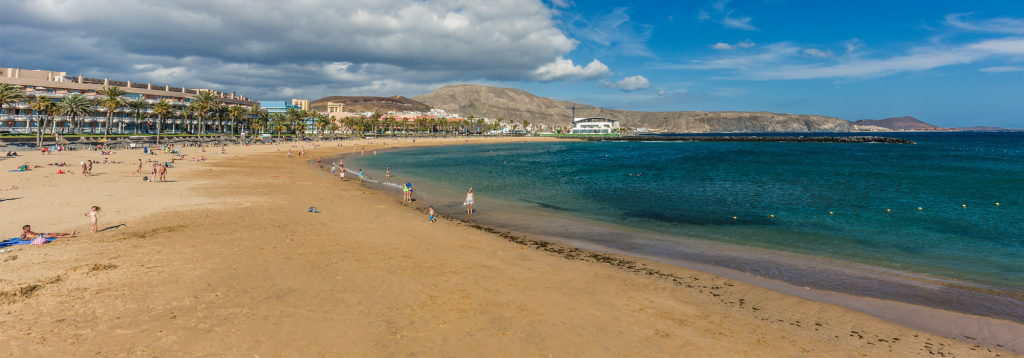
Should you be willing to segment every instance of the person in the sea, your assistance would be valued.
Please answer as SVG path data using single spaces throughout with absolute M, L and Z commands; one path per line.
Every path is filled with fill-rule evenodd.
M 429 220 L 431 223 L 435 223 L 436 222 L 435 217 L 434 219 L 435 214 L 434 210 L 432 206 L 430 206 L 429 209 Z
M 391 169 L 391 168 L 389 165 L 386 172 L 386 179 L 390 179 Z
M 90 217 L 91 225 L 92 229 L 91 229 L 90 233 L 96 233 L 97 229 L 98 221 L 100 217 L 99 212 L 101 207 L 96 206 L 92 206 L 91 211 L 85 214 L 85 216 Z
M 473 191 L 472 193 L 472 188 L 470 188 L 467 194 L 465 204 L 466 202 L 467 209 L 467 213 L 471 216 L 473 212 L 474 196 Z
M 30 225 L 23 225 L 23 232 L 20 236 L 20 241 L 27 241 L 32 240 L 38 238 L 44 239 L 51 238 L 68 238 L 72 237 L 76 232 L 75 230 L 70 233 L 37 233 L 32 231 Z

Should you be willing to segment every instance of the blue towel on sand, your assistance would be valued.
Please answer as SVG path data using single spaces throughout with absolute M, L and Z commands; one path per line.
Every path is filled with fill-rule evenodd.
M 31 243 L 31 240 L 25 241 L 21 241 L 20 238 L 12 238 L 6 241 L 0 242 L 0 247 L 14 246 L 17 245 L 27 245 Z M 47 238 L 47 243 L 53 242 L 57 238 L 49 238 L 48 240 Z

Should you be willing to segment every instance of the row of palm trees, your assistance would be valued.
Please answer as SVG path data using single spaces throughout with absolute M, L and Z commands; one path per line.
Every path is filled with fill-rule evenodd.
M 165 119 L 176 117 L 185 119 L 194 118 L 198 123 L 194 128 L 190 125 L 187 130 L 200 136 L 204 134 L 209 122 L 220 132 L 224 132 L 226 125 L 230 120 L 256 130 L 266 124 L 267 114 L 258 104 L 250 108 L 238 106 L 226 106 L 212 91 L 199 91 L 189 102 L 187 106 L 178 108 L 163 99 L 153 104 L 142 98 L 131 99 L 124 96 L 128 93 L 118 86 L 108 86 L 96 92 L 101 97 L 93 101 L 79 93 L 69 95 L 56 102 L 45 96 L 36 96 L 30 107 L 39 115 L 40 119 L 36 132 L 37 136 L 37 144 L 41 143 L 44 130 L 49 127 L 52 133 L 56 130 L 56 116 L 64 117 L 71 125 L 71 133 L 81 133 L 85 117 L 93 115 L 99 107 L 105 113 L 104 138 L 108 138 L 115 113 L 126 112 L 131 114 L 140 124 L 155 116 L 157 139 L 159 143 Z M 3 83 L 0 87 L 0 109 L 11 106 L 16 103 L 29 101 L 29 97 L 18 87 Z M 227 131 L 234 133 L 234 126 L 228 125 Z
M 178 108 L 163 99 L 153 104 L 142 98 L 126 99 L 127 92 L 117 86 L 108 86 L 97 92 L 100 98 L 91 100 L 79 93 L 69 95 L 56 102 L 45 96 L 37 96 L 30 106 L 41 118 L 36 131 L 37 143 L 41 145 L 44 129 L 50 127 L 51 133 L 55 131 L 58 116 L 71 123 L 71 133 L 81 133 L 85 117 L 93 115 L 99 107 L 105 113 L 104 138 L 108 137 L 115 113 L 126 112 L 134 117 L 139 125 L 150 118 L 155 117 L 158 144 L 165 120 L 172 118 L 195 119 L 197 123 L 194 127 L 190 123 L 185 131 L 201 136 L 205 133 L 207 126 L 215 127 L 217 132 L 223 132 L 235 133 L 235 127 L 232 122 L 255 133 L 273 132 L 280 138 L 285 133 L 301 135 L 310 130 L 315 130 L 321 133 L 336 133 L 340 131 L 350 133 L 394 134 L 399 133 L 452 133 L 500 131 L 507 129 L 514 131 L 529 130 L 532 125 L 527 119 L 519 123 L 499 117 L 496 122 L 486 123 L 483 119 L 470 116 L 464 121 L 450 121 L 444 118 L 421 117 L 409 122 L 376 112 L 369 116 L 347 117 L 336 120 L 326 114 L 289 107 L 284 113 L 269 113 L 258 105 L 249 108 L 225 105 L 212 91 L 201 91 L 191 98 L 186 106 Z M 27 102 L 30 98 L 19 88 L 3 82 L 0 86 L 0 109 L 18 102 Z M 134 128 L 138 134 L 138 124 Z

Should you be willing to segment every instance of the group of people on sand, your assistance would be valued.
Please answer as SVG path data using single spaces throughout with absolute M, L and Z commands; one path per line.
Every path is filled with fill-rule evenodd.
M 13 157 L 18 156 L 18 153 L 16 152 L 8 151 L 6 154 L 7 157 Z
M 74 236 L 77 230 L 69 233 L 38 233 L 31 230 L 31 225 L 23 225 L 23 232 L 20 236 L 20 241 L 32 241 L 31 244 L 35 245 L 39 245 L 47 243 L 52 239 L 61 238 L 69 238 Z M 101 208 L 97 206 L 91 206 L 90 211 L 84 214 L 90 218 L 91 225 L 91 229 L 90 233 L 98 233 L 98 221 L 100 218 L 100 212 Z
M 153 162 L 151 174 L 153 176 L 148 180 L 151 182 L 166 182 L 166 176 L 168 169 L 175 160 L 173 158 L 168 162 Z M 139 159 L 136 174 L 142 174 L 143 166 L 142 159 Z

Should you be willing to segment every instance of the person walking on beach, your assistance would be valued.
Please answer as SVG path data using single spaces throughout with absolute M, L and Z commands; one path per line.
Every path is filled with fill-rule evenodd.
M 364 174 L 362 170 L 360 168 L 359 173 L 360 183 L 362 183 L 364 178 Z
M 340 179 L 343 181 L 345 181 L 345 169 L 343 165 L 341 165 L 340 168 Z
M 156 182 L 157 180 L 159 169 L 157 168 L 158 164 L 157 163 L 153 163 L 152 168 L 151 178 L 151 182 Z
M 89 233 L 96 233 L 97 229 L 98 221 L 100 217 L 99 212 L 101 207 L 96 206 L 92 206 L 90 211 L 84 215 L 90 218 L 92 229 Z
M 465 204 L 467 207 L 467 214 L 471 216 L 473 212 L 474 196 L 473 191 L 472 193 L 472 188 L 470 188 L 467 194 Z
M 88 160 L 87 163 L 88 173 L 91 177 L 92 173 L 93 162 L 92 160 Z
M 429 222 L 434 223 L 436 222 L 435 217 L 434 219 L 435 214 L 434 210 L 432 206 L 430 206 L 429 209 Z
M 391 169 L 391 168 L 389 165 L 386 172 L 386 179 L 390 179 Z
M 320 158 L 319 156 L 317 162 L 318 164 L 318 168 L 323 168 L 322 163 L 322 156 Z
M 336 173 L 337 166 L 336 164 L 332 164 L 332 166 L 331 170 L 332 176 Z
M 88 176 L 88 171 L 87 166 L 84 160 L 81 162 L 82 166 L 82 172 L 83 176 Z
M 291 149 L 289 149 L 287 153 L 287 156 L 290 158 L 292 155 Z
M 406 185 L 402 185 L 403 195 L 403 201 L 405 202 L 409 202 L 410 193 L 409 191 L 409 187 L 406 183 Z

